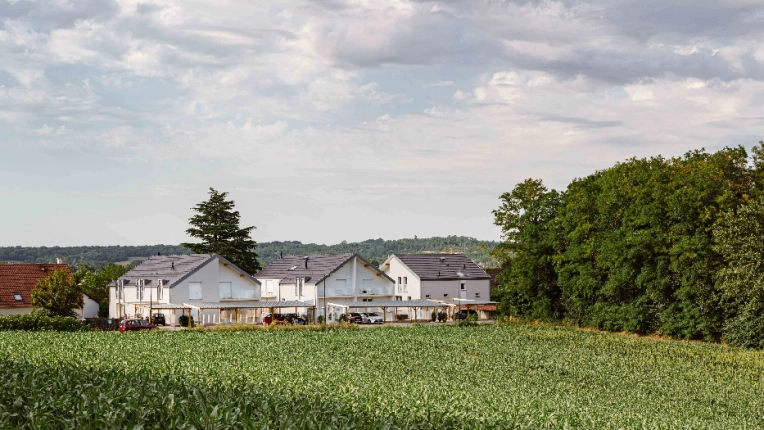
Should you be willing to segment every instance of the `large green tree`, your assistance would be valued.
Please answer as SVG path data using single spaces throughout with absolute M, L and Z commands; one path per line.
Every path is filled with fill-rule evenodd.
M 256 251 L 257 243 L 249 237 L 255 226 L 240 228 L 240 213 L 234 210 L 234 202 L 230 200 L 225 200 L 228 193 L 209 188 L 209 200 L 198 204 L 192 209 L 197 213 L 189 219 L 191 227 L 185 231 L 190 236 L 201 241 L 196 243 L 182 243 L 181 245 L 196 253 L 215 253 L 224 257 L 246 272 L 253 274 L 261 269 Z
M 61 269 L 56 269 L 52 274 L 47 277 L 38 280 L 36 286 L 31 292 L 31 300 L 34 308 L 44 310 L 51 316 L 59 316 L 72 317 L 76 316 L 75 309 L 80 309 L 84 306 L 83 297 L 83 291 L 69 272 Z

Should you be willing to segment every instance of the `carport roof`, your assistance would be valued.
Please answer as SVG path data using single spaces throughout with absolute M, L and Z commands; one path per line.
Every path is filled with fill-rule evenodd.
M 376 307 L 380 307 L 384 308 L 389 307 L 439 307 L 448 306 L 448 304 L 432 300 L 422 299 L 416 299 L 418 300 L 400 301 L 393 301 L 389 300 L 385 301 L 359 302 L 344 302 L 334 301 L 328 302 L 328 305 L 353 308 Z
M 147 309 L 151 308 L 157 310 L 166 310 L 185 309 L 189 309 L 189 306 L 183 304 L 163 303 L 156 303 L 152 304 L 137 304 L 134 306 Z
M 302 307 L 313 307 L 315 303 L 311 300 L 309 301 L 242 301 L 238 302 L 234 301 L 230 302 L 206 302 L 184 303 L 185 306 L 196 309 L 242 309 L 265 308 L 279 308 Z

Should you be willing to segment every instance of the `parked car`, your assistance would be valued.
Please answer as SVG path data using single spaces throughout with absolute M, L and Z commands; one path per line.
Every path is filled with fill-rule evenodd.
M 287 323 L 286 316 L 287 315 L 281 314 L 277 314 L 273 315 L 269 313 L 264 316 L 263 319 L 262 323 L 265 325 L 269 325 L 273 323 L 280 325 L 285 324 Z
M 289 314 L 285 314 L 286 322 L 290 324 L 303 325 L 307 325 L 307 320 L 299 315 L 300 314 L 291 313 Z
M 457 311 L 454 315 L 454 319 L 457 320 L 461 320 L 466 319 L 468 315 L 475 315 L 477 318 L 478 314 L 476 310 L 470 309 L 462 309 Z
M 349 313 L 347 317 L 347 321 L 350 323 L 355 323 L 359 324 L 363 322 L 363 317 L 361 313 L 353 312 Z
M 152 315 L 151 322 L 156 325 L 159 326 L 159 325 L 166 326 L 165 314 L 161 313 L 156 313 Z
M 149 330 L 157 328 L 157 326 L 146 321 L 142 319 L 129 319 L 121 321 L 119 328 L 119 332 L 132 331 Z
M 383 322 L 383 317 L 380 315 L 376 313 L 372 312 L 373 313 L 366 313 L 362 314 L 363 316 L 363 320 L 362 322 L 366 324 L 382 324 Z

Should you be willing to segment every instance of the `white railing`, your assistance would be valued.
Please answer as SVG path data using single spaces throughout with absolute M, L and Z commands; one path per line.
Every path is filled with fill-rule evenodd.
M 397 292 L 400 293 L 408 293 L 407 284 L 398 284 L 398 287 Z

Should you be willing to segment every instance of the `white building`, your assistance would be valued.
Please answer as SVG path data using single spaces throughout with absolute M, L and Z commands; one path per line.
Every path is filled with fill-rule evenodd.
M 395 300 L 404 301 L 426 299 L 441 301 L 457 304 L 475 304 L 490 301 L 490 276 L 474 262 L 463 254 L 393 254 L 379 267 L 384 273 L 395 280 Z M 425 315 L 416 315 L 419 319 L 429 317 Z
M 261 300 L 278 301 L 304 301 L 316 304 L 317 315 L 324 315 L 324 305 L 333 301 L 348 302 L 372 302 L 392 299 L 395 281 L 379 269 L 356 254 L 347 253 L 343 254 L 313 254 L 301 256 L 284 256 L 270 264 L 253 276 L 261 282 Z M 336 320 L 341 309 L 328 309 L 329 321 Z M 298 313 L 306 314 L 309 320 L 313 320 L 313 315 L 307 315 L 310 307 L 297 308 Z
M 114 318 L 146 317 L 150 309 L 154 313 L 164 313 L 167 324 L 174 324 L 182 313 L 190 313 L 193 305 L 204 303 L 207 308 L 216 303 L 221 303 L 218 309 L 206 309 L 193 315 L 197 322 L 211 322 L 230 321 L 232 316 L 222 309 L 234 302 L 251 302 L 260 300 L 260 282 L 221 256 L 214 254 L 193 254 L 189 255 L 157 256 L 150 257 L 111 284 L 109 288 L 109 317 Z M 255 309 L 236 309 L 236 320 L 254 322 Z

